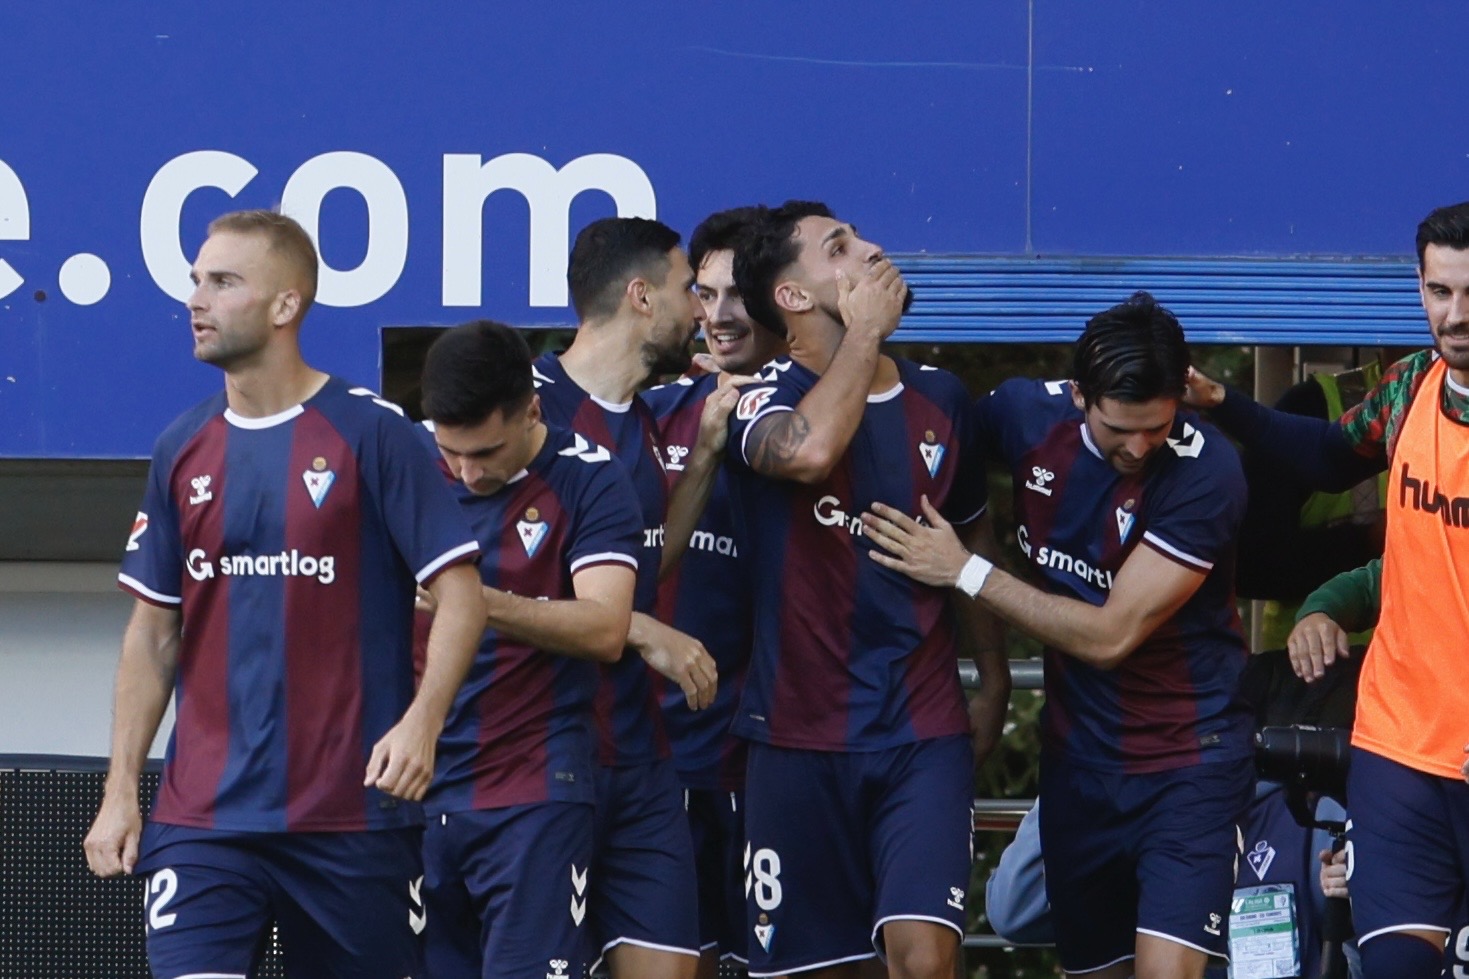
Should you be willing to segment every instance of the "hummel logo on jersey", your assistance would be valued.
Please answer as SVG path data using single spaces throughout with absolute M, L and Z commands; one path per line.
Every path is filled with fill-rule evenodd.
M 1121 506 L 1114 510 L 1120 543 L 1125 543 L 1134 524 L 1135 516 L 1132 510 L 1135 504 L 1135 500 L 1129 499 Z
M 1032 480 L 1025 482 L 1025 487 L 1046 496 L 1052 496 L 1053 489 L 1046 487 L 1055 477 L 1055 473 L 1040 466 L 1033 466 L 1032 471 Z
M 754 418 L 766 404 L 777 389 L 773 387 L 762 387 L 746 391 L 739 399 L 736 409 L 736 418 L 747 421 Z
M 212 491 L 209 489 L 212 478 L 209 474 L 194 476 L 190 482 L 193 489 L 193 495 L 189 497 L 189 504 L 198 505 L 213 499 Z
M 1437 516 L 1445 527 L 1469 527 L 1469 497 L 1448 498 L 1441 487 L 1436 488 L 1431 480 L 1411 476 L 1408 463 L 1404 462 L 1401 469 L 1401 480 L 1399 486 L 1399 507 L 1406 509 L 1410 506 L 1416 511 Z
M 421 894 L 421 888 L 424 877 L 420 876 L 409 882 L 409 896 L 410 900 L 409 917 L 409 924 L 415 935 L 422 934 L 426 925 L 427 916 Z
M 964 902 L 965 894 L 964 890 L 958 887 L 950 887 L 950 898 L 946 903 L 950 906 L 962 911 L 964 908 Z
M 1220 935 L 1220 927 L 1222 920 L 1221 914 L 1213 913 L 1209 913 L 1209 924 L 1203 928 L 1208 933 L 1216 936 Z
M 1276 850 L 1265 840 L 1259 840 L 1254 848 L 1247 856 L 1247 860 L 1259 879 L 1263 881 L 1276 855 Z
M 669 444 L 666 448 L 668 459 L 665 467 L 666 471 L 684 471 L 686 467 L 684 460 L 690 453 L 690 449 L 686 446 Z
M 140 550 L 139 541 L 148 528 L 149 520 L 148 516 L 145 512 L 139 511 L 135 518 L 125 550 L 129 552 Z
M 519 538 L 528 557 L 533 558 L 547 535 L 548 529 L 548 523 L 539 519 L 539 510 L 533 506 L 525 511 L 524 518 L 516 523 L 516 527 Z
M 553 971 L 546 974 L 545 979 L 568 979 L 567 974 L 565 970 L 569 967 L 569 961 L 560 959 L 551 959 L 548 964 Z
M 761 913 L 753 930 L 757 941 L 769 953 L 776 927 L 769 921 L 767 914 Z
M 580 926 L 585 916 L 587 904 L 587 895 L 588 872 L 585 867 L 579 872 L 573 863 L 571 867 L 571 879 L 573 890 L 570 905 L 570 913 L 575 926 Z
M 918 445 L 920 454 L 931 477 L 936 477 L 939 468 L 946 451 L 945 446 L 937 444 L 936 435 L 931 429 L 925 432 L 924 441 Z
M 574 434 L 574 444 L 559 451 L 558 455 L 566 457 L 575 457 L 583 461 L 591 463 L 608 461 L 611 457 L 607 449 L 600 445 L 595 445 L 580 434 Z
M 533 363 L 532 368 L 533 381 L 534 387 L 538 388 L 545 384 L 554 384 L 555 381 L 541 373 Z
M 315 507 L 320 508 L 335 479 L 335 475 L 333 471 L 327 469 L 327 462 L 325 458 L 317 456 L 312 463 L 312 469 L 303 472 L 302 476 L 309 495 Z
M 1185 421 L 1180 439 L 1167 438 L 1167 443 L 1178 456 L 1194 458 L 1199 456 L 1206 441 L 1201 431 Z

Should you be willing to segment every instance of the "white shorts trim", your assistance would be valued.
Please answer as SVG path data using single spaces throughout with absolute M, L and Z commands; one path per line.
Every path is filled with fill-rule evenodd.
M 1202 952 L 1212 959 L 1217 959 L 1225 963 L 1229 961 L 1228 955 L 1223 953 L 1217 953 L 1194 943 L 1182 939 L 1178 937 L 1157 931 L 1141 928 L 1136 928 L 1137 934 L 1144 934 L 1163 939 Z
M 1100 971 L 1129 960 L 1135 959 L 1137 955 L 1129 953 L 1104 964 L 1084 969 L 1076 970 L 1065 970 L 1065 974 L 1070 975 L 1081 975 L 1088 974 Z
M 931 916 L 916 914 L 895 914 L 879 919 L 872 928 L 871 940 L 876 950 L 878 937 L 884 925 L 888 922 L 906 920 L 921 921 L 939 924 L 947 927 L 956 932 L 959 936 L 961 943 L 964 937 L 963 929 L 945 919 Z
M 778 977 L 791 975 L 853 962 L 861 961 L 877 957 L 875 951 L 852 956 L 811 964 L 776 972 L 748 972 L 750 979 L 774 979 Z
M 1386 934 L 1413 931 L 1426 931 L 1441 932 L 1447 935 L 1453 934 L 1453 929 L 1437 925 L 1421 924 L 1402 924 L 1379 929 L 1358 938 L 1358 945 L 1362 944 L 1373 938 Z
M 625 944 L 675 954 L 686 955 L 701 959 L 701 952 L 697 950 L 676 947 L 658 944 L 626 937 L 618 937 L 606 943 L 596 958 L 590 965 L 588 971 L 594 973 L 602 964 L 610 950 L 618 945 Z

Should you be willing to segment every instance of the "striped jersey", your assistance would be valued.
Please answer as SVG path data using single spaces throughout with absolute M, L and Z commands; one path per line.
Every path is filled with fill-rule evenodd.
M 869 396 L 858 430 L 832 472 L 815 486 L 763 476 L 750 467 L 746 437 L 757 424 L 776 413 L 794 410 L 820 377 L 790 358 L 774 360 L 761 375 L 765 383 L 747 386 L 731 418 L 727 465 L 738 541 L 752 574 L 755 631 L 749 669 L 733 729 L 740 737 L 784 747 L 834 751 L 878 750 L 970 730 L 957 669 L 958 643 L 949 590 L 922 585 L 871 560 L 859 515 L 877 501 L 916 516 L 923 494 L 955 523 L 969 523 L 983 512 L 986 502 L 982 468 L 972 463 L 968 396 L 958 379 L 944 371 L 897 359 L 899 383 L 886 392 Z
M 655 678 L 674 759 L 682 784 L 688 788 L 733 791 L 744 789 L 745 742 L 729 732 L 739 702 L 753 634 L 752 610 L 748 569 L 736 539 L 726 471 L 718 471 L 710 497 L 677 570 L 660 584 L 657 618 L 700 641 L 714 660 L 718 671 L 718 686 L 714 702 L 699 712 L 690 709 L 681 688 L 659 676 Z M 705 401 L 717 388 L 718 374 L 702 374 L 650 389 L 644 396 L 657 419 L 670 483 L 679 479 L 698 440 L 699 425 Z
M 544 651 L 487 629 L 469 673 L 455 700 L 439 740 L 434 781 L 424 805 L 430 814 L 555 801 L 594 802 L 591 709 L 599 674 L 594 663 Z M 548 427 L 546 442 L 522 472 L 493 495 L 476 495 L 442 467 L 481 547 L 480 575 L 484 585 L 523 597 L 551 600 L 574 600 L 573 575 L 606 564 L 637 570 L 642 532 L 634 491 L 624 469 L 605 451 L 563 430 Z M 433 437 L 421 428 L 430 446 Z
M 656 602 L 667 502 L 667 489 L 656 423 L 649 408 L 639 395 L 626 404 L 615 404 L 595 398 L 575 383 L 563 368 L 557 355 L 549 352 L 534 360 L 533 371 L 544 417 L 549 424 L 568 430 L 609 451 L 630 475 L 640 508 L 643 536 L 633 610 L 651 614 Z M 604 666 L 594 705 L 599 763 L 619 768 L 669 757 L 668 744 L 651 678 L 654 674 L 635 651 L 629 650 L 616 665 Z
M 120 586 L 146 602 L 181 610 L 182 632 L 175 686 L 176 718 L 153 816 L 156 822 L 213 830 L 280 832 L 367 830 L 417 824 L 420 809 L 362 784 L 372 746 L 399 720 L 414 694 L 411 641 L 414 587 L 452 564 L 473 560 L 479 552 L 465 519 L 400 410 L 368 391 L 331 377 L 319 392 L 302 404 L 267 418 L 246 418 L 229 411 L 223 391 L 179 417 L 155 444 L 145 496 L 121 563 Z
M 1164 771 L 1204 761 L 1243 759 L 1249 755 L 1250 713 L 1236 691 L 1248 655 L 1233 597 L 1234 547 L 1247 498 L 1238 453 L 1216 430 L 1185 411 L 1178 414 L 1166 444 L 1140 473 L 1119 474 L 1097 449 L 1065 381 L 1007 381 L 975 404 L 975 423 L 990 456 L 1001 461 L 1012 474 L 1017 541 L 1026 561 L 1051 593 L 1102 606 L 1108 599 L 1115 576 L 1135 548 L 1146 545 L 1166 558 L 1207 577 L 1186 603 L 1113 670 L 1101 670 L 1049 647 L 1044 654 L 1046 699 L 1042 719 L 1043 749 L 1079 766 L 1131 773 Z

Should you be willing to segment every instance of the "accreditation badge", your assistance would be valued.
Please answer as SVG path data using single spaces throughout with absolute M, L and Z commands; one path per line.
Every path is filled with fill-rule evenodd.
M 1235 889 L 1229 919 L 1229 979 L 1289 979 L 1300 975 L 1301 965 L 1299 932 L 1297 926 L 1297 903 L 1293 883 L 1276 883 Z

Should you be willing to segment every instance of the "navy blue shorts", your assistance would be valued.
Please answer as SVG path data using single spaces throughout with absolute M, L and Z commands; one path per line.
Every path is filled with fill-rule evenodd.
M 594 842 L 591 935 L 598 956 L 620 943 L 696 956 L 700 955 L 697 888 L 692 844 L 682 794 L 672 762 L 662 761 L 644 765 L 614 768 L 599 765 L 596 772 L 597 810 Z
M 278 926 L 286 974 L 293 979 L 347 979 L 354 976 L 399 979 L 423 976 L 422 943 L 425 915 L 421 901 L 421 830 L 417 828 L 366 832 L 273 834 L 222 833 L 150 823 L 145 839 L 146 855 L 139 867 L 147 872 L 145 919 L 148 958 L 155 979 L 202 975 L 244 979 L 261 960 L 272 922 Z
M 721 959 L 748 960 L 748 947 L 742 858 L 745 842 L 744 819 L 744 793 L 718 790 L 685 789 L 685 801 L 697 868 L 700 946 L 703 951 L 718 949 Z
M 1168 939 L 1225 960 L 1228 947 L 1228 918 L 1241 848 L 1240 825 L 1254 795 L 1254 770 L 1248 761 L 1202 764 L 1160 773 L 1128 774 L 1095 771 L 1048 758 L 1040 765 L 1041 849 L 1061 965 L 1067 972 L 1091 972 L 1134 957 L 1137 933 Z
M 788 749 L 752 743 L 747 767 L 746 861 L 749 974 L 755 978 L 804 971 L 872 957 L 882 951 L 881 927 L 890 920 L 921 920 L 952 929 L 956 943 L 962 938 L 971 862 L 972 748 L 967 734 L 918 742 L 887 750 L 849 753 Z
M 431 818 L 424 832 L 424 899 L 428 914 L 425 955 L 428 974 L 435 979 L 494 979 L 549 974 L 558 966 L 569 976 L 582 976 L 589 948 L 587 930 L 582 927 L 588 908 L 594 809 L 589 803 L 549 802 L 485 810 L 450 813 Z
M 1349 884 L 1358 943 L 1365 943 L 1382 934 L 1406 930 L 1453 931 L 1463 923 L 1462 895 L 1469 878 L 1469 784 L 1416 770 L 1359 748 L 1353 748 L 1348 783 Z

